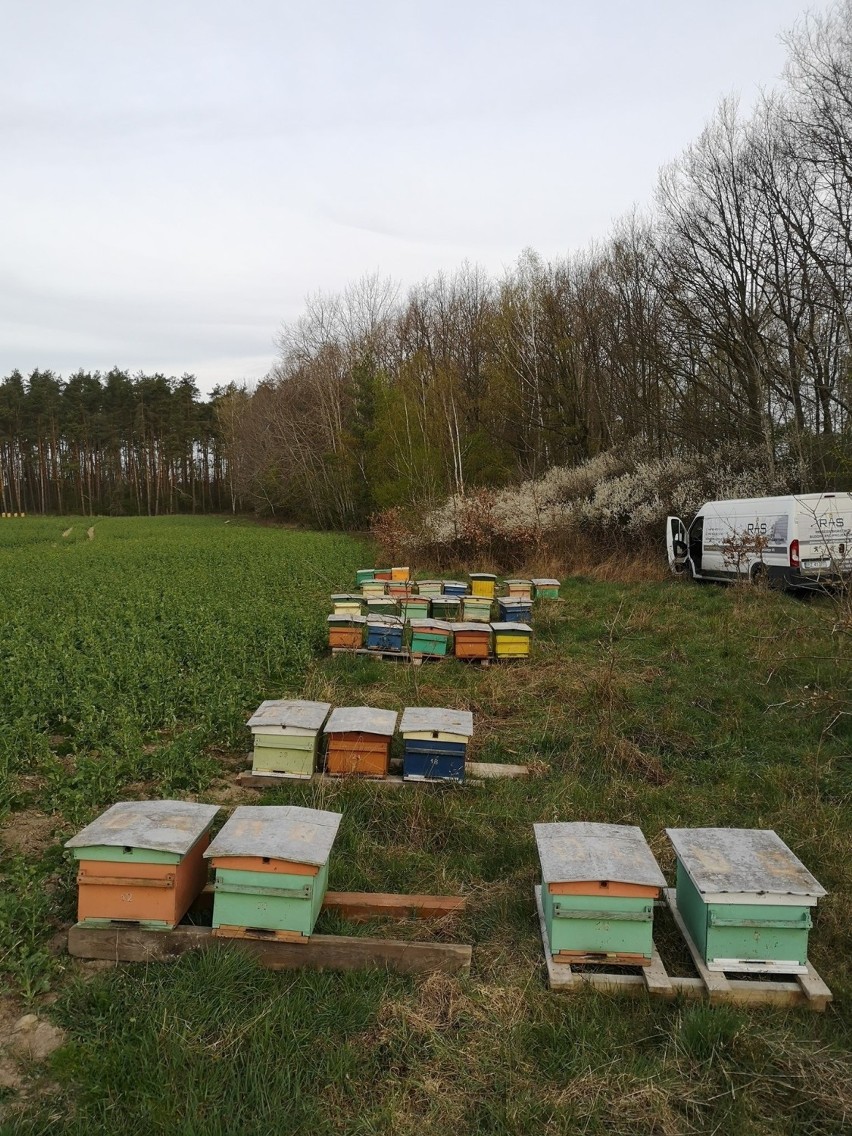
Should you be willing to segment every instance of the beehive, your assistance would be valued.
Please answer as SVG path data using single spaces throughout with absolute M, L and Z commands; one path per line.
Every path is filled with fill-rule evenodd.
M 401 651 L 403 647 L 404 627 L 403 620 L 395 615 L 383 614 L 371 614 L 367 616 L 366 631 L 366 645 L 368 649 L 380 651 Z
M 548 598 L 555 599 L 559 597 L 560 581 L 550 578 L 536 578 L 531 581 L 534 587 L 534 594 L 535 598 Z
M 411 640 L 410 649 L 412 654 L 438 657 L 442 657 L 452 654 L 453 635 L 450 623 L 432 618 L 433 619 L 413 619 L 410 624 L 411 630 Z
M 470 712 L 439 708 L 420 707 L 404 709 L 399 729 L 404 739 L 403 775 L 405 780 L 464 780 L 466 747 L 473 732 L 473 717 Z
M 542 870 L 542 905 L 553 960 L 570 963 L 605 961 L 634 965 L 649 965 L 653 955 L 653 906 L 666 882 L 639 827 L 582 822 L 536 824 L 534 829 Z
M 496 659 L 528 657 L 530 653 L 532 630 L 530 626 L 524 623 L 510 622 L 496 622 L 491 625 L 494 636 L 494 652 Z
M 393 567 L 391 570 L 391 580 L 396 581 L 410 581 L 410 569 L 407 565 L 403 567 Z
M 285 806 L 238 806 L 205 852 L 215 870 L 213 921 L 214 934 L 232 934 L 240 931 L 276 933 L 278 938 L 307 939 L 312 934 L 327 888 L 329 858 L 342 814 L 289 805 Z
M 207 882 L 207 867 L 202 856 L 209 843 L 209 830 L 219 806 L 166 800 L 118 802 L 65 844 L 78 862 L 78 922 L 98 927 L 115 922 L 130 922 L 148 929 L 168 930 L 175 928 Z
M 387 594 L 392 596 L 400 601 L 414 594 L 410 582 L 406 581 L 391 581 L 386 585 Z
M 455 596 L 462 597 L 468 594 L 469 588 L 467 583 L 459 581 L 447 580 L 442 581 L 444 596 Z
M 366 618 L 359 615 L 338 615 L 332 614 L 327 617 L 329 633 L 329 647 L 334 648 L 341 648 L 356 649 L 362 646 L 363 637 Z
M 392 568 L 377 568 L 374 573 L 374 579 L 377 581 L 382 581 L 386 582 L 392 579 Z
M 444 594 L 444 595 L 433 597 L 431 601 L 431 609 L 433 618 L 453 622 L 458 621 L 461 609 L 461 597 L 457 596 Z
M 372 580 L 361 583 L 361 595 L 365 600 L 375 597 L 383 597 L 386 593 L 386 582 L 378 580 Z
M 469 573 L 471 582 L 470 590 L 472 595 L 486 597 L 490 599 L 494 598 L 496 591 L 496 575 L 489 573 Z
M 490 622 L 491 618 L 492 599 L 481 595 L 471 595 L 463 597 L 461 606 L 462 620 L 469 622 Z
M 374 615 L 388 615 L 397 616 L 399 613 L 399 606 L 398 602 L 394 597 L 385 595 L 370 597 L 366 600 L 367 616 Z
M 359 587 L 368 582 L 374 581 L 375 577 L 375 569 L 370 568 L 368 569 L 358 569 L 356 572 L 356 583 Z
M 491 629 L 489 624 L 473 622 L 456 622 L 451 625 L 453 633 L 454 645 L 454 655 L 458 658 L 490 658 L 491 648 Z
M 500 598 L 497 602 L 501 620 L 507 622 L 528 622 L 532 617 L 532 600 L 527 596 L 517 595 L 506 598 Z
M 315 770 L 320 731 L 331 710 L 330 703 L 299 700 L 265 700 L 247 723 L 253 734 L 254 746 L 252 772 L 257 775 L 284 775 L 292 777 L 310 778 Z
M 343 593 L 338 593 L 331 596 L 333 608 L 333 614 L 338 614 L 359 615 L 363 614 L 362 607 L 362 596 L 357 594 Z
M 423 619 L 429 617 L 430 600 L 428 596 L 414 595 L 410 595 L 400 600 L 400 611 L 404 620 L 408 621 L 412 619 Z
M 326 758 L 326 772 L 332 775 L 351 775 L 369 777 L 382 777 L 387 775 L 389 767 L 390 744 L 396 726 L 397 714 L 392 711 L 367 707 L 336 708 L 323 729 L 328 738 Z
M 532 598 L 533 592 L 533 587 L 532 580 L 519 578 L 513 578 L 505 580 L 507 595 L 511 597 L 526 597 L 528 600 Z
M 776 971 L 800 974 L 806 970 L 808 932 L 812 924 L 810 910 L 826 892 L 773 830 L 698 828 L 666 830 L 677 857 L 677 904 L 690 935 L 711 971 Z
M 426 580 L 417 582 L 417 591 L 419 595 L 431 597 L 440 596 L 442 593 L 442 582 L 439 580 Z

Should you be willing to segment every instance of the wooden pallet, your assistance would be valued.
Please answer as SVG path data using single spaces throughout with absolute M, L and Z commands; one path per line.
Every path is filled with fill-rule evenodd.
M 655 945 L 650 966 L 637 967 L 634 974 L 621 967 L 609 974 L 597 968 L 593 971 L 554 961 L 551 954 L 541 897 L 541 887 L 536 885 L 535 897 L 549 986 L 551 991 L 574 992 L 588 987 L 637 996 L 646 994 L 668 999 L 676 998 L 707 999 L 712 1003 L 759 1004 L 781 1007 L 802 1007 L 818 1012 L 824 1011 L 832 998 L 831 992 L 809 962 L 807 975 L 796 976 L 796 981 L 770 981 L 740 977 L 733 980 L 709 971 L 686 930 L 674 899 L 674 889 L 665 889 L 665 899 L 692 955 L 698 977 L 669 976 Z
M 345 655 L 375 658 L 387 661 L 395 661 L 410 662 L 411 656 L 408 648 L 403 648 L 399 651 L 359 648 L 336 647 L 331 649 L 332 656 L 340 656 Z
M 385 969 L 403 973 L 469 973 L 473 948 L 468 944 L 430 943 L 355 936 L 329 935 L 300 936 L 287 932 L 268 932 L 253 928 L 217 928 L 181 924 L 172 931 L 151 931 L 129 924 L 93 928 L 78 923 L 68 930 L 68 952 L 74 957 L 122 962 L 172 962 L 186 953 L 216 946 L 244 950 L 269 969 Z M 413 919 L 438 920 L 458 915 L 466 907 L 464 897 L 328 892 L 322 907 L 356 923 L 382 918 L 400 921 Z M 209 884 L 200 898 L 199 906 L 212 902 L 213 890 Z
M 394 787 L 421 785 L 479 786 L 486 780 L 506 778 L 516 779 L 529 776 L 529 766 L 503 763 L 466 762 L 464 782 L 451 779 L 405 781 L 398 771 L 403 767 L 400 759 L 391 759 L 390 766 L 394 772 L 384 777 L 366 777 L 351 775 L 330 776 L 323 773 L 315 773 L 312 780 L 339 783 L 348 779 L 360 783 L 369 783 L 381 786 Z M 249 770 L 237 774 L 237 781 L 242 787 L 262 790 L 277 786 L 312 779 L 284 774 L 263 773 L 258 775 Z

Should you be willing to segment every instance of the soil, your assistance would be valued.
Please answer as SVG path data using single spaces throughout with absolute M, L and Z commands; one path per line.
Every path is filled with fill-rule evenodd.
M 0 829 L 0 848 L 4 848 L 9 852 L 30 856 L 42 852 L 54 842 L 55 829 L 62 823 L 58 818 L 33 809 L 28 809 L 13 814 Z
M 21 1061 L 43 1061 L 64 1043 L 66 1035 L 61 1029 L 34 1013 L 23 1013 L 20 1004 L 9 998 L 0 998 L 0 1089 L 21 1090 L 26 1082 L 20 1065 Z

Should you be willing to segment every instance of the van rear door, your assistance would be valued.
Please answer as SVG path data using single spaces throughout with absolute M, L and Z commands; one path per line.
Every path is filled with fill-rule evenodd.
M 798 548 L 802 572 L 826 571 L 833 573 L 852 571 L 852 494 L 847 493 L 823 494 L 819 499 L 796 500 Z
M 686 527 L 680 518 L 669 516 L 666 522 L 666 537 L 668 561 L 672 572 L 679 573 L 684 571 L 688 554 L 687 535 Z

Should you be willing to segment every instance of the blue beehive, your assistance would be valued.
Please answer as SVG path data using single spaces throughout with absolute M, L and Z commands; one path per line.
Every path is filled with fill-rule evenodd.
M 418 707 L 404 709 L 399 729 L 404 741 L 403 774 L 404 780 L 464 780 L 465 762 L 467 744 L 473 731 L 473 718 L 470 712 L 441 708 Z
M 510 596 L 497 599 L 500 615 L 500 620 L 504 622 L 514 622 L 527 623 L 532 619 L 532 601 L 529 597 L 515 596 Z
M 450 596 L 464 596 L 468 594 L 469 588 L 466 582 L 447 580 L 443 580 L 443 594 Z
M 384 614 L 376 614 L 367 616 L 366 625 L 366 645 L 368 649 L 384 651 L 401 651 L 403 646 L 404 621 L 396 616 Z

